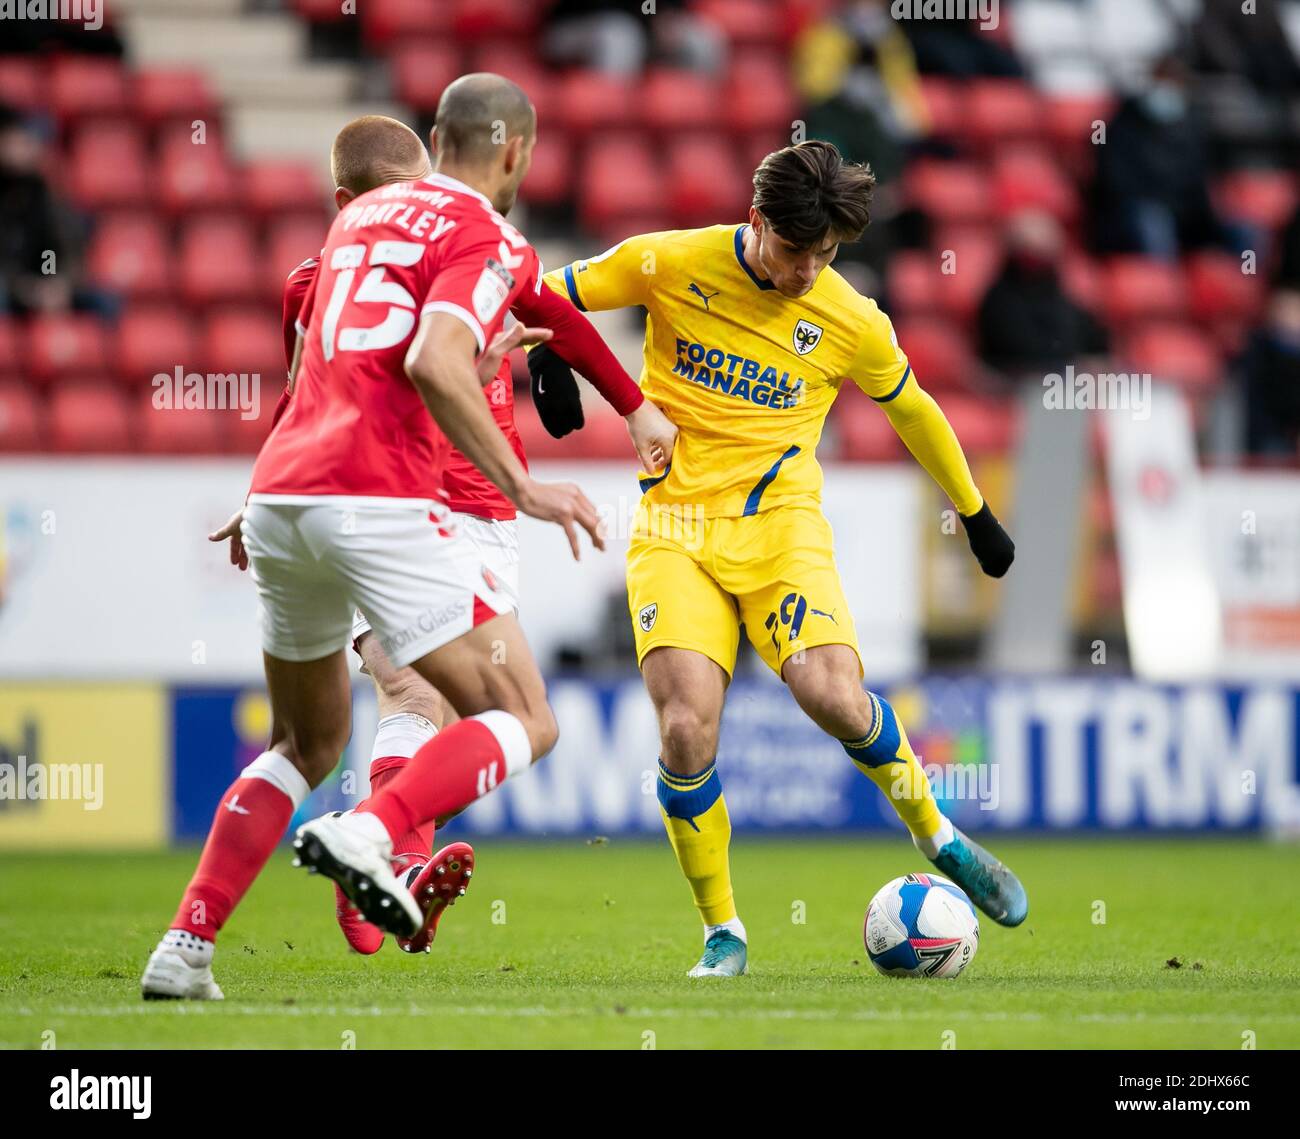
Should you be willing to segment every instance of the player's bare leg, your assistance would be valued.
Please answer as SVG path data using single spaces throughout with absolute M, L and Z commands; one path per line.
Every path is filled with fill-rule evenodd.
M 729 868 L 730 823 L 715 762 L 728 674 L 713 660 L 699 652 L 673 647 L 658 647 L 647 653 L 642 662 L 643 677 L 658 719 L 661 748 L 657 791 L 667 832 L 704 924 L 705 952 L 689 975 L 698 977 L 735 976 L 747 971 L 747 934 L 736 912 Z
M 786 660 L 781 675 L 801 708 L 820 728 L 840 741 L 855 764 L 884 793 L 910 831 L 915 845 L 940 871 L 956 882 L 987 915 L 1002 925 L 1020 925 L 1027 913 L 1027 898 L 1023 887 L 1012 871 L 956 828 L 940 811 L 923 770 L 894 711 L 885 698 L 862 688 L 859 658 L 850 645 L 828 644 L 806 649 Z
M 394 668 L 373 632 L 365 628 L 355 637 L 355 648 L 362 661 L 362 671 L 371 677 L 376 694 L 378 721 L 369 770 L 371 791 L 378 790 L 406 764 L 417 749 L 435 735 L 449 709 L 440 694 L 412 668 Z M 367 921 L 336 884 L 335 891 L 335 917 L 348 945 L 359 954 L 370 955 L 382 948 L 384 932 Z M 393 842 L 393 871 L 404 877 L 417 875 L 431 857 L 434 827 L 426 824 Z
M 521 772 L 552 748 L 559 732 L 546 698 L 544 683 L 516 619 L 511 614 L 492 618 L 414 662 L 412 668 L 442 693 L 461 719 L 424 744 L 394 779 L 348 816 L 315 820 L 301 828 L 295 846 L 342 830 L 376 839 L 403 834 L 429 821 L 456 813 L 512 775 Z M 381 914 L 378 924 L 407 939 L 416 936 L 442 912 L 436 898 L 429 898 L 416 930 L 386 926 L 390 914 Z M 331 866 L 320 867 L 333 877 Z
M 220 999 L 222 994 L 210 975 L 216 935 L 280 842 L 294 811 L 335 766 L 350 734 L 350 691 L 344 654 L 340 651 L 313 662 L 291 662 L 264 655 L 274 723 L 272 746 L 247 767 L 222 798 L 198 865 L 169 929 L 150 959 L 141 981 L 145 999 L 185 998 Z

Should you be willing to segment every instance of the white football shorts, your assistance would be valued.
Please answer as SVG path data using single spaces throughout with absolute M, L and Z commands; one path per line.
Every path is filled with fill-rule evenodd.
M 245 509 L 241 532 L 259 594 L 264 651 L 278 658 L 293 661 L 314 661 L 350 644 L 354 609 L 362 611 L 394 666 L 402 668 L 493 617 L 513 611 L 514 597 L 486 566 L 479 546 L 464 534 L 449 511 L 427 506 L 368 505 L 344 500 L 270 501 L 253 499 Z

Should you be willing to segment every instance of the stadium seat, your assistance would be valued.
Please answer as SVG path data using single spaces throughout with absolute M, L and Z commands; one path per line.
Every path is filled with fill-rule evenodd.
M 773 19 L 772 5 L 765 0 L 699 0 L 695 5 L 695 14 L 723 32 L 732 46 L 759 45 L 778 46 L 783 36 L 783 29 L 780 22 Z
M 312 213 L 290 215 L 274 220 L 267 228 L 263 269 L 263 297 L 272 302 L 282 301 L 284 283 L 288 275 L 305 260 L 317 256 L 322 248 L 328 229 L 328 216 L 319 217 Z
M 236 182 L 219 132 L 211 129 L 202 143 L 195 142 L 187 125 L 184 129 L 165 132 L 159 147 L 157 167 L 157 189 L 159 200 L 165 209 L 175 214 L 190 213 L 195 210 L 222 208 L 234 201 L 237 194 Z
M 1102 273 L 1099 263 L 1083 251 L 1073 249 L 1066 252 L 1061 269 L 1062 285 L 1067 294 L 1084 308 L 1095 314 L 1101 313 L 1103 292 Z
M 264 307 L 259 308 L 220 310 L 209 316 L 203 326 L 197 371 L 222 373 L 237 372 L 260 373 L 263 393 L 274 390 L 277 398 L 286 376 L 282 328 L 278 316 Z
M 263 217 L 282 212 L 293 211 L 300 212 L 319 203 L 322 208 L 322 221 L 325 217 L 324 206 L 330 199 L 314 164 L 295 160 L 263 159 L 246 163 L 241 172 L 239 182 L 242 201 L 257 215 Z
M 51 391 L 48 415 L 48 437 L 51 450 L 59 452 L 108 453 L 132 450 L 129 408 L 126 397 L 110 382 L 85 377 L 61 381 Z
M 457 39 L 463 43 L 472 43 L 496 37 L 526 37 L 535 30 L 538 20 L 538 6 L 531 0 L 454 0 L 452 28 Z
M 1177 266 L 1159 260 L 1137 256 L 1120 256 L 1109 259 L 1104 268 L 1103 300 L 1108 321 L 1115 326 L 1152 318 L 1174 318 L 1182 316 L 1186 310 L 1186 291 L 1184 277 Z
M 260 393 L 259 415 L 254 418 L 246 419 L 239 413 L 225 414 L 221 420 L 221 443 L 224 449 L 237 454 L 257 454 L 271 430 L 274 412 L 284 389 L 283 383 L 278 387 L 268 382 L 264 375 Z
M 1044 130 L 1041 99 L 1029 84 L 1016 80 L 1000 79 L 980 79 L 971 82 L 964 93 L 962 105 L 965 130 L 976 147 L 990 152 L 1008 143 L 1038 140 Z
M 26 331 L 28 369 L 34 378 L 44 381 L 52 378 L 77 374 L 98 374 L 104 371 L 108 362 L 106 331 L 99 318 L 84 314 L 50 314 L 39 314 L 29 320 Z
M 72 195 L 80 205 L 90 210 L 142 205 L 147 201 L 152 188 L 150 178 L 151 163 L 142 133 L 133 123 L 92 123 L 76 132 L 69 152 L 67 181 Z
M 1080 214 L 1080 202 L 1076 186 L 1064 173 L 1050 150 L 1035 145 L 1000 148 L 993 162 L 993 196 L 997 212 L 1004 217 L 1023 209 L 1032 208 L 1048 212 L 1065 226 L 1072 226 Z
M 216 302 L 253 300 L 258 290 L 257 273 L 262 263 L 247 222 L 238 215 L 199 217 L 187 225 L 182 234 L 179 258 L 181 294 L 190 305 L 201 306 Z
M 914 161 L 904 174 L 903 182 L 906 201 L 937 222 L 986 222 L 991 215 L 992 201 L 990 182 L 986 172 L 977 164 L 970 161 L 923 158 Z
M 23 382 L 11 380 L 0 380 L 0 453 L 32 452 L 43 449 L 43 417 L 41 407 L 32 388 Z
M 1222 319 L 1252 320 L 1259 314 L 1264 298 L 1264 282 L 1259 273 L 1244 273 L 1242 260 L 1230 253 L 1206 250 L 1192 254 L 1186 261 L 1186 275 L 1191 313 L 1198 322 L 1211 322 Z
M 1120 362 L 1129 369 L 1151 374 L 1155 380 L 1175 383 L 1194 396 L 1206 394 L 1216 389 L 1224 378 L 1223 362 L 1209 334 L 1194 325 L 1163 321 L 1155 321 L 1134 328 L 1126 338 L 1119 354 Z
M 21 372 L 22 364 L 19 353 L 20 341 L 20 330 L 18 321 L 12 317 L 0 315 L 0 377 L 15 376 Z
M 631 456 L 631 446 L 624 420 L 604 405 L 597 396 L 594 400 L 589 395 L 585 401 L 586 423 L 583 429 L 562 439 L 555 439 L 543 427 L 531 399 L 525 394 L 516 393 L 515 418 L 529 460 L 590 460 L 607 459 L 628 460 Z
M 625 136 L 618 136 L 603 142 L 594 142 L 588 146 L 579 180 L 579 203 L 582 222 L 591 230 L 602 234 L 618 227 L 629 215 L 666 214 L 666 201 L 646 144 Z
M 836 400 L 832 422 L 840 443 L 838 457 L 846 461 L 883 462 L 902 459 L 906 453 L 904 445 L 881 409 L 860 392 L 846 391 Z
M 752 185 L 746 171 L 740 167 L 731 148 L 722 139 L 688 138 L 669 143 L 667 182 L 673 225 L 684 228 L 722 223 L 743 217 L 752 195 Z
M 430 3 L 426 0 L 367 0 L 358 6 L 363 36 L 367 44 L 380 48 L 415 37 L 439 37 L 450 40 L 455 13 L 452 5 L 447 3 Z
M 928 255 L 935 277 L 936 296 L 942 311 L 964 323 L 974 316 L 985 293 L 1001 266 L 1003 255 L 1002 240 L 993 227 L 965 225 L 935 226 Z
M 742 134 L 767 129 L 780 130 L 788 136 L 798 112 L 798 106 L 788 64 L 781 55 L 761 50 L 753 50 L 737 54 L 728 71 L 724 100 L 726 126 L 733 132 Z
M 915 376 L 923 388 L 936 391 L 968 388 L 977 377 L 977 364 L 969 342 L 961 327 L 953 321 L 930 317 L 914 317 L 894 323 L 898 344 L 907 355 Z
M 995 398 L 953 392 L 943 394 L 940 399 L 941 407 L 965 453 L 970 456 L 1006 454 L 1014 444 L 1018 421 L 1015 402 L 1009 398 Z
M 32 56 L 2 55 L 0 59 L 0 102 L 24 112 L 37 112 L 48 105 L 46 94 L 46 69 L 42 61 Z
M 134 73 L 131 86 L 131 102 L 135 118 L 154 127 L 173 121 L 191 123 L 197 119 L 210 123 L 216 122 L 220 113 L 218 104 L 200 70 L 182 68 L 149 68 Z
M 47 96 L 49 109 L 61 121 L 91 117 L 119 117 L 127 111 L 129 95 L 128 86 L 121 63 L 114 58 L 69 54 L 57 56 L 49 66 Z
M 1082 180 L 1090 177 L 1094 164 L 1096 148 L 1092 140 L 1096 122 L 1106 123 L 1114 110 L 1114 99 L 1109 94 L 1094 95 L 1058 95 L 1046 99 L 1042 109 L 1046 134 L 1059 160 L 1075 179 Z
M 416 110 L 430 113 L 435 110 L 443 90 L 461 72 L 457 53 L 451 44 L 434 40 L 421 40 L 396 46 L 390 54 L 390 70 L 396 97 Z
M 1287 223 L 1296 210 L 1298 197 L 1295 174 L 1282 170 L 1261 169 L 1239 171 L 1224 177 L 1213 187 L 1214 197 L 1219 209 L 1229 218 L 1271 231 L 1278 229 Z
M 594 130 L 619 128 L 631 123 L 636 113 L 636 89 L 626 80 L 591 71 L 573 71 L 562 78 L 557 85 L 555 97 L 560 124 L 576 137 L 582 137 Z
M 218 453 L 224 449 L 223 421 L 231 417 L 238 418 L 239 410 L 225 410 L 165 407 L 155 406 L 155 390 L 142 392 L 135 410 L 135 438 L 139 451 L 152 454 L 205 454 Z
M 305 19 L 314 24 L 328 24 L 341 22 L 345 19 L 350 20 L 355 18 L 354 14 L 349 14 L 339 0 L 289 0 L 291 8 Z
M 889 260 L 887 274 L 887 293 L 889 312 L 894 319 L 904 316 L 935 314 L 940 308 L 937 279 L 939 268 L 935 255 L 925 250 L 901 250 Z
M 97 223 L 87 252 L 87 267 L 91 280 L 112 292 L 132 298 L 165 296 L 172 288 L 172 253 L 170 237 L 165 226 L 153 214 L 138 212 L 103 215 Z
M 653 130 L 666 133 L 694 130 L 716 131 L 717 108 L 723 104 L 720 85 L 694 71 L 668 68 L 652 68 L 646 73 L 638 97 L 638 112 L 645 124 Z
M 533 204 L 553 206 L 566 203 L 572 199 L 574 150 L 567 135 L 560 131 L 549 130 L 540 134 L 534 150 L 529 172 L 520 189 L 520 199 Z
M 956 140 L 960 138 L 964 129 L 964 113 L 963 102 L 964 84 L 946 77 L 925 76 L 920 79 L 922 99 L 928 120 L 929 134 L 940 139 Z
M 201 362 L 190 318 L 175 305 L 132 305 L 122 315 L 117 325 L 113 361 L 119 380 L 129 387 L 145 387 L 159 372 L 171 374 L 178 365 L 184 371 L 193 370 Z

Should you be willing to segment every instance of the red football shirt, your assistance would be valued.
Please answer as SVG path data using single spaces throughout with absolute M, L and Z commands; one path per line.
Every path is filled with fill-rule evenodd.
M 475 336 L 480 352 L 499 330 L 512 303 L 523 291 L 540 285 L 540 262 L 528 242 L 478 193 L 451 178 L 433 174 L 428 180 L 387 185 L 359 197 L 340 212 L 330 229 L 313 285 L 307 292 L 298 322 L 305 330 L 304 350 L 290 406 L 260 451 L 253 474 L 250 498 L 293 500 L 337 497 L 391 500 L 441 500 L 445 464 L 451 447 L 404 373 L 404 359 L 421 314 L 440 310 L 461 319 Z

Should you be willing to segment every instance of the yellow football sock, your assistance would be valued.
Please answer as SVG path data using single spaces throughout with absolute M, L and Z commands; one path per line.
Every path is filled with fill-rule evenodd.
M 730 822 L 715 761 L 702 772 L 687 776 L 673 774 L 659 761 L 658 796 L 669 839 L 683 873 L 689 882 L 697 906 L 705 925 L 718 925 L 736 918 L 729 863 Z

